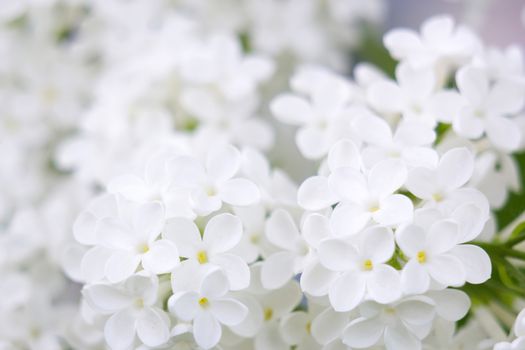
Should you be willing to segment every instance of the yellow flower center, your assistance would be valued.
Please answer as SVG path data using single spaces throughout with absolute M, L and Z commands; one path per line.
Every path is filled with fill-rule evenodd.
M 139 299 L 136 299 L 134 304 L 135 306 L 136 307 L 140 309 L 144 307 L 144 300 L 141 298 L 137 298 Z
M 197 254 L 197 259 L 200 264 L 204 264 L 208 262 L 208 257 L 206 251 L 199 251 Z
M 369 210 L 371 213 L 375 213 L 376 212 L 380 209 L 379 205 L 375 204 L 375 205 L 370 206 Z
M 253 244 L 258 244 L 260 240 L 260 235 L 256 233 L 255 233 L 250 236 L 250 242 Z
M 417 261 L 421 264 L 425 263 L 427 261 L 427 257 L 425 252 L 423 251 L 419 251 L 417 254 Z
M 149 247 L 147 243 L 142 243 L 144 244 L 139 244 L 137 247 L 137 251 L 140 253 L 147 253 L 149 251 Z
M 311 322 L 308 322 L 306 325 L 306 330 L 307 334 L 311 334 Z
M 264 320 L 267 321 L 271 320 L 273 316 L 273 310 L 270 308 L 265 308 L 264 311 Z
M 443 200 L 443 195 L 439 193 L 436 193 L 432 195 L 432 198 L 435 200 L 433 201 L 439 202 Z
M 209 305 L 209 300 L 207 298 L 203 297 L 202 297 L 198 302 L 201 307 L 203 308 L 207 308 Z
M 371 260 L 369 259 L 368 259 L 364 261 L 363 265 L 363 269 L 366 271 L 371 271 L 373 268 L 373 264 Z

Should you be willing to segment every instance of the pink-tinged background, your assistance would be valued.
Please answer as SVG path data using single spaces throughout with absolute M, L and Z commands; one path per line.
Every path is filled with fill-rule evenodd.
M 388 7 L 386 29 L 394 27 L 408 27 L 416 29 L 423 20 L 436 14 L 451 14 L 459 21 L 463 21 L 476 28 L 476 30 L 487 44 L 501 46 L 505 46 L 515 42 L 525 46 L 525 27 L 521 19 L 522 11 L 525 6 L 525 0 L 387 0 Z

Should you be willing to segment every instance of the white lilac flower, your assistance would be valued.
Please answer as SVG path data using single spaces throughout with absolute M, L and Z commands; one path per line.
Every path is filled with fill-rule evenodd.
M 294 276 L 302 271 L 304 267 L 312 258 L 312 253 L 307 241 L 301 235 L 291 215 L 286 211 L 282 209 L 277 209 L 271 215 L 266 222 L 265 229 L 265 234 L 269 242 L 279 248 L 280 250 L 268 256 L 262 264 L 261 273 L 261 277 L 262 285 L 268 289 L 275 289 L 281 287 Z
M 366 297 L 381 303 L 390 303 L 401 297 L 401 281 L 399 272 L 387 264 L 395 250 L 394 236 L 391 230 L 381 227 L 371 227 L 360 233 L 358 237 L 352 236 L 352 240 L 326 239 L 320 243 L 318 253 L 321 264 L 330 270 L 342 273 L 329 286 L 329 297 L 332 307 L 339 312 L 350 311 L 360 304 Z
M 192 291 L 178 292 L 171 296 L 168 302 L 170 311 L 180 319 L 187 322 L 192 321 L 192 330 L 196 343 L 204 349 L 209 349 L 215 346 L 220 341 L 222 332 L 221 325 L 234 326 L 240 323 L 247 316 L 248 310 L 243 304 L 227 295 L 230 287 L 226 276 L 221 269 L 216 268 L 204 274 L 196 291 Z M 199 277 L 194 275 L 194 279 Z
M 404 122 L 399 124 L 394 133 L 386 121 L 380 118 L 370 115 L 365 115 L 355 119 L 353 126 L 356 130 L 360 130 L 361 139 L 367 144 L 362 150 L 361 154 L 365 167 L 370 168 L 382 160 L 390 158 L 396 159 L 400 159 L 406 164 L 408 168 L 419 167 L 431 167 L 436 165 L 438 160 L 438 155 L 430 146 L 435 139 L 435 132 L 419 122 Z
M 286 93 L 278 96 L 271 102 L 270 107 L 273 114 L 279 121 L 289 124 L 299 126 L 296 136 L 296 144 L 304 157 L 314 159 L 318 159 L 324 156 L 335 142 L 342 138 L 351 136 L 351 131 L 347 121 L 352 115 L 349 109 L 349 103 L 351 99 L 351 90 L 346 81 L 337 76 L 327 72 L 322 77 L 316 76 L 317 80 L 310 81 L 311 86 L 306 97 L 294 94 Z
M 223 213 L 212 217 L 208 222 L 201 237 L 199 229 L 193 221 L 183 218 L 174 218 L 169 220 L 163 233 L 164 239 L 174 242 L 178 249 L 181 256 L 186 259 L 183 264 L 191 262 L 206 268 L 210 265 L 219 267 L 226 273 L 231 290 L 237 290 L 246 288 L 250 281 L 250 275 L 248 267 L 246 263 L 241 257 L 230 252 L 241 240 L 243 233 L 242 222 L 235 216 L 227 213 Z
M 198 159 L 191 157 L 177 157 L 170 162 L 170 166 L 173 167 L 174 180 L 174 185 L 190 190 L 190 202 L 193 209 L 198 215 L 204 216 L 220 209 L 224 202 L 232 205 L 241 206 L 251 205 L 257 203 L 260 199 L 260 192 L 257 186 L 252 182 L 244 178 L 236 176 L 240 169 L 241 165 L 241 156 L 239 151 L 231 145 L 214 147 L 207 153 L 205 164 L 202 164 Z
M 506 151 L 515 151 L 520 144 L 522 136 L 519 129 L 513 119 L 507 117 L 517 114 L 523 107 L 525 102 L 523 85 L 509 80 L 499 80 L 491 82 L 487 71 L 473 66 L 464 66 L 456 73 L 456 80 L 459 91 L 466 102 L 452 122 L 456 133 L 465 138 L 476 139 L 486 134 L 491 143 L 497 148 Z
M 338 194 L 342 200 L 335 208 L 331 218 L 333 228 L 336 234 L 340 236 L 355 234 L 371 222 L 390 227 L 411 221 L 413 214 L 413 205 L 409 198 L 404 195 L 394 193 L 405 184 L 407 176 L 407 170 L 404 164 L 398 160 L 388 159 L 374 165 L 366 175 L 349 167 L 339 168 L 330 175 L 329 182 L 334 192 Z
M 413 67 L 417 68 L 433 66 L 446 74 L 447 70 L 467 60 L 480 49 L 479 39 L 469 29 L 464 26 L 459 26 L 455 27 L 454 20 L 449 16 L 436 16 L 425 21 L 421 26 L 421 35 L 410 29 L 396 29 L 392 30 L 385 35 L 383 40 L 386 47 L 394 58 L 401 60 L 405 60 L 410 63 Z
M 132 275 L 140 266 L 149 272 L 159 274 L 168 272 L 179 263 L 178 250 L 174 243 L 165 239 L 158 239 L 164 227 L 165 219 L 164 207 L 158 202 L 139 204 L 120 198 L 117 204 L 117 216 L 107 216 L 94 223 L 88 220 L 77 222 L 77 227 L 80 231 L 80 225 L 96 225 L 96 244 L 86 254 L 83 258 L 82 266 L 88 276 L 100 276 L 99 272 L 111 282 L 120 282 Z M 95 262 L 90 267 L 87 262 Z M 84 227 L 86 231 L 91 227 Z
M 417 197 L 425 200 L 427 204 L 437 207 L 444 211 L 449 212 L 453 211 L 457 206 L 467 202 L 473 202 L 481 209 L 483 217 L 488 215 L 489 208 L 486 198 L 478 191 L 472 188 L 463 187 L 472 176 L 474 168 L 474 158 L 471 152 L 464 148 L 456 148 L 448 151 L 440 157 L 439 162 L 435 168 L 415 168 L 410 171 L 405 185 L 408 190 Z
M 439 84 L 434 69 L 430 67 L 415 69 L 406 62 L 401 62 L 396 69 L 396 75 L 397 83 L 387 80 L 380 80 L 371 84 L 367 90 L 367 100 L 374 109 L 385 114 L 400 114 L 404 121 L 417 122 L 422 124 L 428 128 L 427 133 L 432 131 L 438 122 L 449 122 L 451 117 L 450 114 L 461 101 L 460 97 L 450 90 L 439 90 Z M 414 138 L 422 135 L 413 134 Z
M 136 336 L 145 344 L 154 348 L 167 342 L 169 338 L 169 330 L 170 322 L 168 317 L 163 310 L 156 305 L 157 301 L 158 282 L 156 277 L 134 275 L 117 285 L 95 284 L 84 287 L 83 294 L 89 304 L 95 309 L 104 314 L 110 315 L 104 326 L 104 336 L 108 344 L 114 349 L 128 349 L 133 343 Z
M 382 305 L 375 302 L 365 302 L 359 306 L 360 317 L 352 321 L 345 329 L 343 333 L 343 340 L 346 345 L 352 348 L 360 349 L 370 347 L 380 342 L 382 342 L 387 350 L 395 350 L 399 349 L 414 350 L 421 348 L 421 340 L 427 336 L 431 328 L 433 320 L 435 316 L 435 305 L 431 298 L 421 296 L 405 298 L 393 304 Z
M 340 195 L 333 189 L 329 183 L 329 177 L 325 175 L 321 174 L 316 176 L 312 176 L 306 179 L 299 187 L 297 195 L 297 201 L 299 205 L 305 209 L 314 211 L 324 209 L 338 202 Z M 334 172 L 339 168 L 348 168 L 357 170 L 361 170 L 361 156 L 356 144 L 349 139 L 342 139 L 333 145 L 329 150 L 326 163 L 330 173 Z

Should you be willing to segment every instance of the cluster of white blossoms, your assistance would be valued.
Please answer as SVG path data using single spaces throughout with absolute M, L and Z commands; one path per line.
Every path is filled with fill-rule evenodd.
M 383 1 L 309 0 L 264 1 L 250 0 L 135 0 L 131 1 L 27 0 L 0 6 L 0 51 L 7 59 L 0 62 L 0 155 L 0 350 L 134 349 L 329 350 L 381 349 L 394 350 L 486 349 L 517 350 L 525 348 L 525 310 L 518 315 L 511 339 L 506 333 L 525 299 L 525 292 L 490 278 L 515 281 L 504 273 L 514 265 L 506 257 L 525 260 L 525 253 L 515 246 L 525 238 L 514 233 L 508 241 L 496 233 L 495 212 L 507 203 L 510 192 L 519 191 L 521 180 L 514 154 L 525 148 L 525 62 L 519 47 L 501 49 L 484 46 L 477 34 L 444 15 L 425 20 L 420 30 L 393 29 L 382 38 L 389 55 L 398 62 L 393 77 L 364 61 L 348 72 L 352 58 L 347 55 L 367 35 L 365 26 L 379 22 L 384 12 Z M 502 293 L 515 292 L 517 302 L 507 309 L 491 304 Z M 523 273 L 516 263 L 515 274 Z

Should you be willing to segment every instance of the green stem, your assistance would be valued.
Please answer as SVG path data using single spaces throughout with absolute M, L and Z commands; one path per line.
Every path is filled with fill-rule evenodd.
M 508 247 L 513 247 L 518 244 L 524 241 L 525 241 L 525 235 L 521 235 L 510 239 L 505 242 L 504 245 Z
M 523 252 L 510 248 L 503 244 L 498 244 L 483 242 L 472 242 L 472 243 L 484 249 L 488 252 L 492 252 L 495 253 L 501 257 L 509 257 L 518 259 L 525 260 L 525 252 Z

